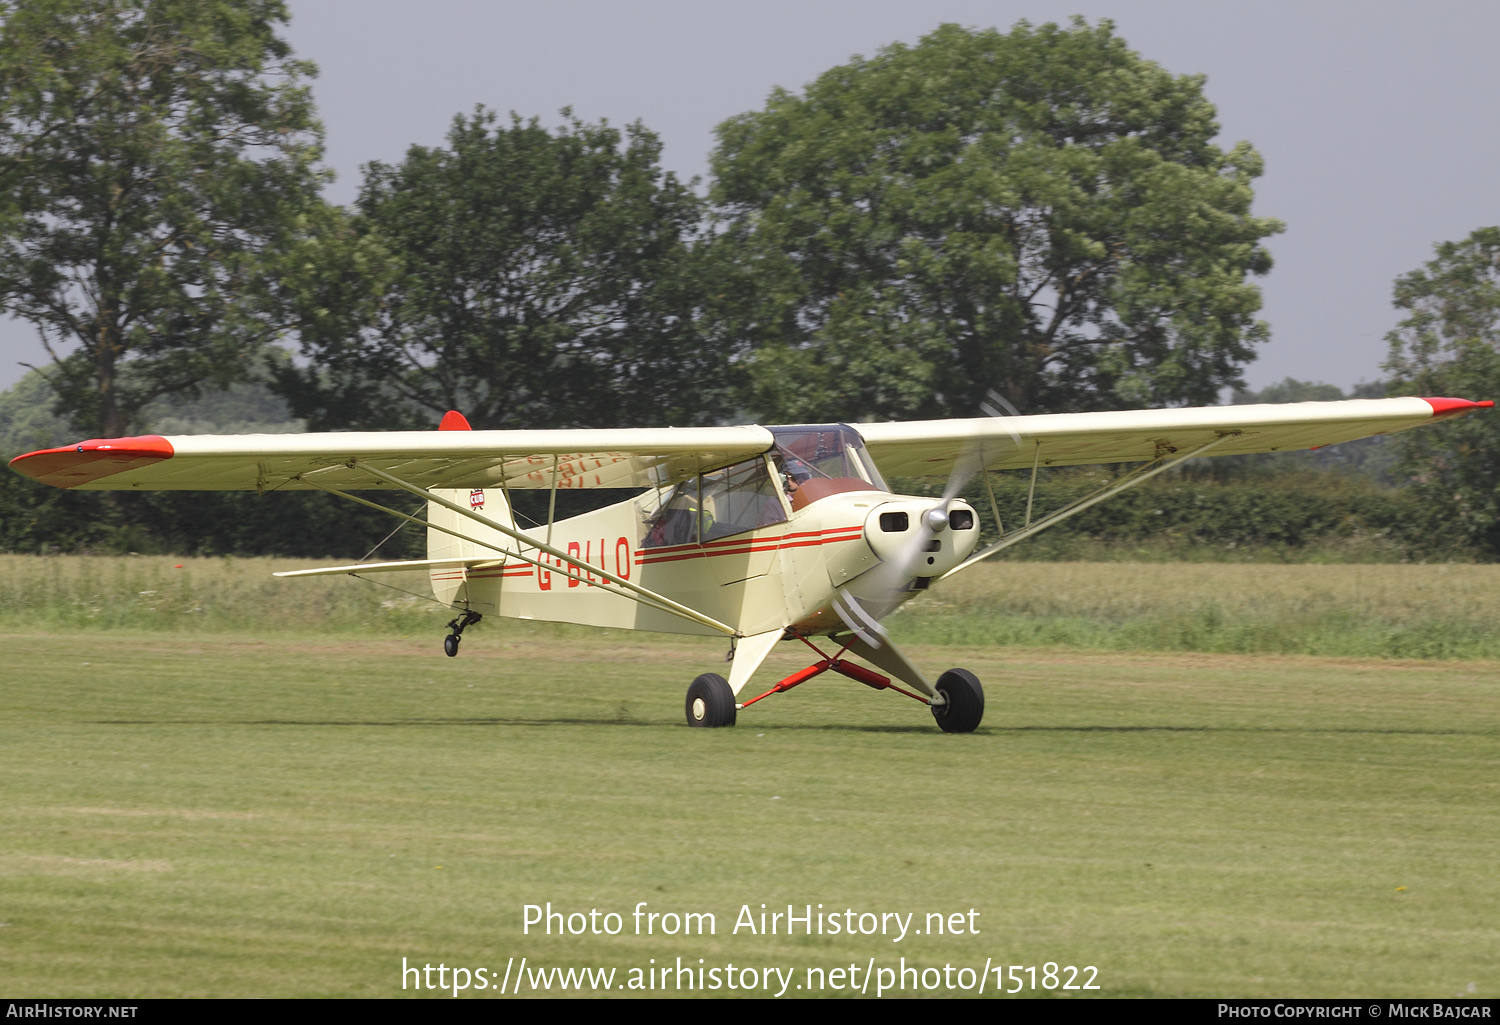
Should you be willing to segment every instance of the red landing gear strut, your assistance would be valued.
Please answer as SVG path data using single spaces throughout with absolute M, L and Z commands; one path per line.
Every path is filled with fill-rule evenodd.
M 877 690 L 890 689 L 925 704 L 930 704 L 927 698 L 907 690 L 893 683 L 889 678 L 864 667 L 844 661 L 842 657 L 848 648 L 847 644 L 830 657 L 805 637 L 799 634 L 793 634 L 820 656 L 820 661 L 794 673 L 780 681 L 768 690 L 735 706 L 742 709 L 776 693 L 787 691 L 825 672 L 833 671 Z

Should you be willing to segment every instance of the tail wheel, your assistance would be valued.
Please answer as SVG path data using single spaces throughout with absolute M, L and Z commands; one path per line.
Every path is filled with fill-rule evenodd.
M 735 697 L 726 679 L 718 674 L 706 673 L 696 678 L 687 690 L 685 706 L 687 724 L 691 727 L 716 727 L 733 726 L 736 721 L 737 711 Z
M 982 687 L 977 677 L 966 669 L 954 668 L 943 674 L 937 682 L 935 688 L 945 699 L 944 704 L 932 706 L 932 711 L 938 725 L 945 733 L 969 733 L 978 728 L 983 717 L 984 707 L 984 697 Z
M 451 632 L 444 640 L 443 645 L 445 654 L 449 657 L 455 657 L 458 653 L 462 633 L 466 628 L 479 622 L 483 619 L 482 614 L 468 610 L 463 610 L 461 616 L 448 623 Z

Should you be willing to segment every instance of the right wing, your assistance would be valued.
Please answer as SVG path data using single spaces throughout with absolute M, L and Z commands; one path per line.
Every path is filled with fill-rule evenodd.
M 363 463 L 427 488 L 472 488 L 551 489 L 555 475 L 558 489 L 603 488 L 643 488 L 676 482 L 763 453 L 772 447 L 772 435 L 763 427 L 733 427 L 481 431 L 459 430 L 218 436 L 151 436 L 94 440 L 19 456 L 9 464 L 17 472 L 54 486 L 79 490 L 307 490 L 320 485 L 341 490 L 385 489 L 391 485 L 359 468 Z

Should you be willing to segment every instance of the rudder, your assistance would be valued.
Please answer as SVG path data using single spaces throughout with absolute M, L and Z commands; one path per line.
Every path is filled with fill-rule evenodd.
M 429 527 L 427 531 L 427 559 L 478 559 L 501 558 L 500 552 L 514 547 L 514 542 L 503 533 L 434 502 L 429 502 L 427 512 L 428 523 L 458 532 L 463 538 Z M 514 517 L 502 488 L 433 489 L 433 494 L 459 505 L 467 507 L 502 525 L 515 529 Z M 452 568 L 434 568 L 430 572 L 434 597 L 448 604 L 464 604 L 467 586 L 462 574 L 454 573 Z M 440 430 L 470 430 L 465 418 L 454 410 L 444 416 Z

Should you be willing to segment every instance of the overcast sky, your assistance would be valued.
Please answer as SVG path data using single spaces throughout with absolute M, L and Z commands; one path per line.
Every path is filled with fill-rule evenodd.
M 855 53 L 868 54 L 893 41 L 914 42 L 942 22 L 1007 29 L 1015 23 L 1110 18 L 1131 48 L 1175 74 L 1206 73 L 1208 98 L 1217 105 L 1224 147 L 1246 138 L 1265 156 L 1267 174 L 1256 184 L 1256 213 L 1282 219 L 1288 230 L 1269 242 L 1277 265 L 1261 283 L 1272 339 L 1246 373 L 1254 388 L 1291 376 L 1345 386 L 1379 377 L 1385 336 L 1398 319 L 1390 305 L 1391 281 L 1430 258 L 1433 244 L 1500 221 L 1500 4 L 1490 0 L 1455 2 L 1145 2 L 979 2 L 975 0 L 761 0 L 751 3 L 710 0 L 292 0 L 289 38 L 297 53 L 321 66 L 314 92 L 327 130 L 328 159 L 340 177 L 328 195 L 341 204 L 353 200 L 365 161 L 398 161 L 409 144 L 439 145 L 453 116 L 480 104 L 553 123 L 564 105 L 586 120 L 642 121 L 664 139 L 666 166 L 686 178 L 704 174 L 716 123 L 761 104 L 775 85 L 794 90 Z M 17 363 L 44 358 L 29 326 L 0 321 L 0 388 L 24 373 Z

